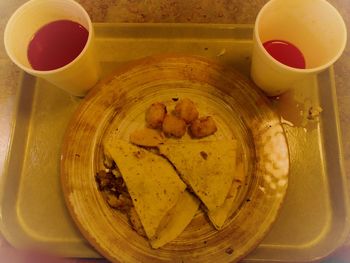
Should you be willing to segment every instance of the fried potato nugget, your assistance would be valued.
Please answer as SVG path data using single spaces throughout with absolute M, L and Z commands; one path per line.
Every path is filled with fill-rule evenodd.
M 193 121 L 198 118 L 199 113 L 195 106 L 195 104 L 190 99 L 186 98 L 184 98 L 177 103 L 175 107 L 175 115 L 184 120 L 185 120 L 186 123 L 189 123 Z
M 165 117 L 167 110 L 166 111 L 166 106 L 162 103 L 156 102 L 158 103 L 154 103 L 147 109 L 146 114 L 146 123 L 148 127 L 153 128 L 161 128 L 162 126 L 163 121 Z
M 186 132 L 186 127 L 187 129 L 186 123 L 184 120 L 176 116 L 172 115 L 166 115 L 163 122 L 162 128 L 164 133 L 169 136 L 173 136 L 179 138 L 181 138 Z
M 205 116 L 207 117 L 202 117 L 193 121 L 190 126 L 190 132 L 193 138 L 202 138 L 210 135 L 215 133 L 217 131 L 217 127 L 215 122 L 213 118 L 210 116 Z

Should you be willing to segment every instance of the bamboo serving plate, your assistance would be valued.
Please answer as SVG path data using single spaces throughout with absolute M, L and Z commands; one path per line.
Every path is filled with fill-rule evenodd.
M 61 179 L 63 191 L 67 206 L 73 219 L 83 235 L 97 251 L 113 262 L 235 262 L 241 259 L 257 246 L 269 230 L 277 216 L 285 195 L 288 183 L 289 155 L 286 139 L 279 117 L 271 108 L 268 99 L 247 79 L 232 68 L 200 57 L 173 55 L 166 55 L 144 58 L 127 64 L 121 67 L 109 78 L 101 82 L 84 99 L 71 120 L 64 138 L 61 161 Z M 130 132 L 145 125 L 144 116 L 147 107 L 154 102 L 163 101 L 170 110 L 179 98 L 187 97 L 194 101 L 201 115 L 213 115 L 219 130 L 207 139 L 214 140 L 234 138 L 238 141 L 238 155 L 237 162 L 243 166 L 244 182 L 237 192 L 233 214 L 226 222 L 222 230 L 218 231 L 211 226 L 204 213 L 200 209 L 190 224 L 180 236 L 160 249 L 152 249 L 147 240 L 137 234 L 131 227 L 126 217 L 120 212 L 110 208 L 98 189 L 94 178 L 97 171 L 103 168 L 102 140 L 109 136 L 116 136 L 127 141 Z M 182 140 L 192 140 L 187 134 Z

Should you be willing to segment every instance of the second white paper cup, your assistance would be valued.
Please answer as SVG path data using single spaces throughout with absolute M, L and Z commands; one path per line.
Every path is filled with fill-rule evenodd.
M 91 21 L 85 9 L 73 0 L 30 0 L 15 11 L 9 20 L 6 26 L 4 36 L 5 48 L 9 56 L 14 63 L 23 70 L 32 75 L 43 78 L 68 92 L 69 93 L 76 96 L 84 96 L 87 92 L 99 79 L 100 69 L 95 53 L 94 46 L 94 33 Z M 82 25 L 88 30 L 89 34 L 87 42 L 81 53 L 70 63 L 58 69 L 46 71 L 35 70 L 30 66 L 27 55 L 28 46 L 34 34 L 43 26 L 55 20 L 70 20 L 78 23 Z
M 325 0 L 270 0 L 261 10 L 257 17 L 254 30 L 251 75 L 254 82 L 269 96 L 276 96 L 288 90 L 298 81 L 308 74 L 315 74 L 325 69 L 330 66 L 341 56 L 346 44 L 347 33 L 345 24 L 341 16 L 335 8 Z M 306 69 L 301 69 L 293 68 L 285 65 L 274 59 L 264 48 L 263 43 L 271 40 L 283 40 L 293 44 L 303 53 L 306 63 Z

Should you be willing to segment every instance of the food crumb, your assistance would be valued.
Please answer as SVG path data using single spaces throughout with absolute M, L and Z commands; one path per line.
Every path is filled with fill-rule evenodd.
M 225 252 L 226 253 L 230 255 L 232 254 L 234 250 L 230 247 L 226 249 Z
M 201 150 L 200 154 L 204 160 L 207 160 L 208 154 L 206 152 L 202 151 Z
M 315 120 L 323 110 L 321 107 L 317 106 L 315 107 L 310 107 L 308 111 L 308 116 L 306 117 L 310 120 Z
M 114 169 L 111 171 L 112 173 L 116 178 L 121 177 L 121 174 L 119 170 L 118 169 Z
M 226 53 L 226 49 L 224 48 L 220 51 L 221 52 L 217 54 L 218 57 L 222 56 Z
M 105 157 L 103 162 L 105 167 L 110 169 L 113 168 L 114 164 L 112 159 L 106 156 Z
M 144 153 L 140 151 L 135 152 L 133 153 L 135 157 L 139 159 L 143 157 L 144 155 Z

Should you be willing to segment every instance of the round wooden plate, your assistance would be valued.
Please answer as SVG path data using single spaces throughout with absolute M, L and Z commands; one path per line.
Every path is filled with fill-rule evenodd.
M 128 64 L 119 69 L 112 77 L 94 88 L 82 102 L 71 121 L 65 136 L 62 154 L 61 169 L 62 186 L 67 206 L 73 219 L 84 236 L 102 255 L 114 262 L 236 262 L 258 245 L 270 228 L 276 217 L 284 198 L 288 184 L 289 156 L 285 135 L 278 116 L 271 110 L 268 99 L 247 79 L 229 67 L 197 56 L 166 56 L 148 57 Z M 201 114 L 213 116 L 218 125 L 218 132 L 209 139 L 236 138 L 239 143 L 239 153 L 238 162 L 244 165 L 244 169 L 246 181 L 236 197 L 236 209 L 221 231 L 215 230 L 208 222 L 203 212 L 199 212 L 181 235 L 175 240 L 157 250 L 151 248 L 148 241 L 133 231 L 125 216 L 109 207 L 97 187 L 94 177 L 97 171 L 103 168 L 101 142 L 107 136 L 117 136 L 127 140 L 129 132 L 144 125 L 144 115 L 147 108 L 152 102 L 163 101 L 170 108 L 174 106 L 176 99 L 185 97 L 192 99 L 196 104 Z M 191 140 L 187 136 L 182 140 Z

